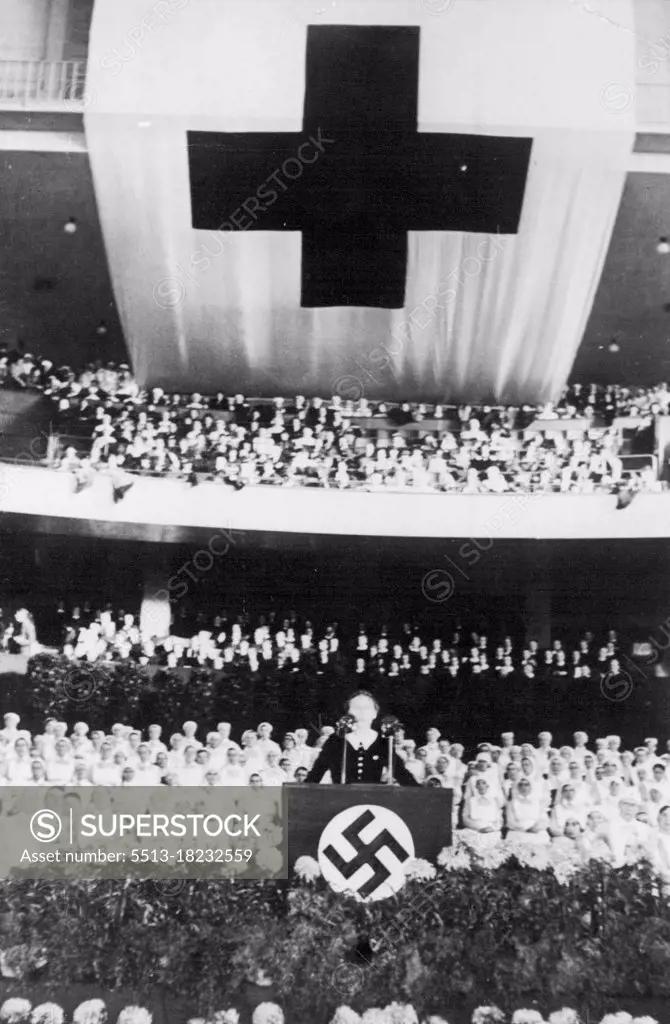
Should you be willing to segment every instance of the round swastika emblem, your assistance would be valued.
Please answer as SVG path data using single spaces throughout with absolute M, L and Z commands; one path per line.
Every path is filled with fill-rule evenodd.
M 318 850 L 318 860 L 324 877 L 334 891 L 349 893 L 365 903 L 387 898 L 400 890 L 405 883 L 404 864 L 415 855 L 413 838 L 404 820 L 392 811 L 377 805 L 357 805 L 341 812 L 331 820 L 321 834 Z

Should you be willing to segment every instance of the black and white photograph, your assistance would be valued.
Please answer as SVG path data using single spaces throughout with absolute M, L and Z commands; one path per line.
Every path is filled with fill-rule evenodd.
M 0 1024 L 670 1024 L 670 0 L 0 0 Z

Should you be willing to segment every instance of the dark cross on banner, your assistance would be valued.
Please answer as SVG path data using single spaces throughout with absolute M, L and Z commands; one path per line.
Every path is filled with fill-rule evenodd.
M 510 234 L 518 230 L 533 139 L 418 132 L 419 27 L 308 26 L 304 131 L 297 133 L 234 133 L 188 132 L 193 227 L 203 230 L 302 231 L 302 306 L 309 307 L 346 306 L 404 308 L 405 301 L 408 231 L 458 231 Z

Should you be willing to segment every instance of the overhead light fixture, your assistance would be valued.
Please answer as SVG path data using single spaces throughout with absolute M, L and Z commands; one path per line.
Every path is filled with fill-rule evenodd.
M 96 334 L 103 336 L 107 334 L 108 329 L 104 321 L 101 321 L 96 330 Z
M 666 236 L 661 236 L 656 247 L 657 254 L 666 255 L 670 254 L 670 244 Z
M 607 348 L 610 353 L 616 353 L 620 351 L 620 345 L 616 341 L 612 341 Z
M 64 226 L 63 230 L 69 234 L 73 234 L 77 231 L 77 227 L 78 227 L 76 218 L 70 217 Z

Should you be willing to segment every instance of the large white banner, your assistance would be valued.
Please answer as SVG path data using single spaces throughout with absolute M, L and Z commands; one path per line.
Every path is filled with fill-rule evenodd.
M 517 402 L 546 400 L 563 387 L 582 337 L 609 244 L 634 136 L 633 83 L 635 55 L 632 0 L 600 0 L 598 16 L 566 0 L 314 0 L 96 0 L 91 37 L 85 126 L 103 230 L 116 298 L 136 372 L 144 383 L 175 389 L 260 393 L 367 394 L 368 398 L 487 399 Z M 333 155 L 326 123 L 293 153 L 283 150 L 271 175 L 248 166 L 248 198 L 240 203 L 239 182 L 229 203 L 222 181 L 219 221 L 206 230 L 193 228 L 187 133 L 301 133 L 305 106 L 308 27 L 312 25 L 405 25 L 420 29 L 418 132 L 532 138 L 532 153 L 518 233 L 412 230 L 407 232 L 407 269 L 404 308 L 344 306 L 305 309 L 301 304 L 305 242 L 302 230 L 264 230 L 263 217 L 271 221 L 272 194 L 290 198 L 292 189 L 307 193 Z

